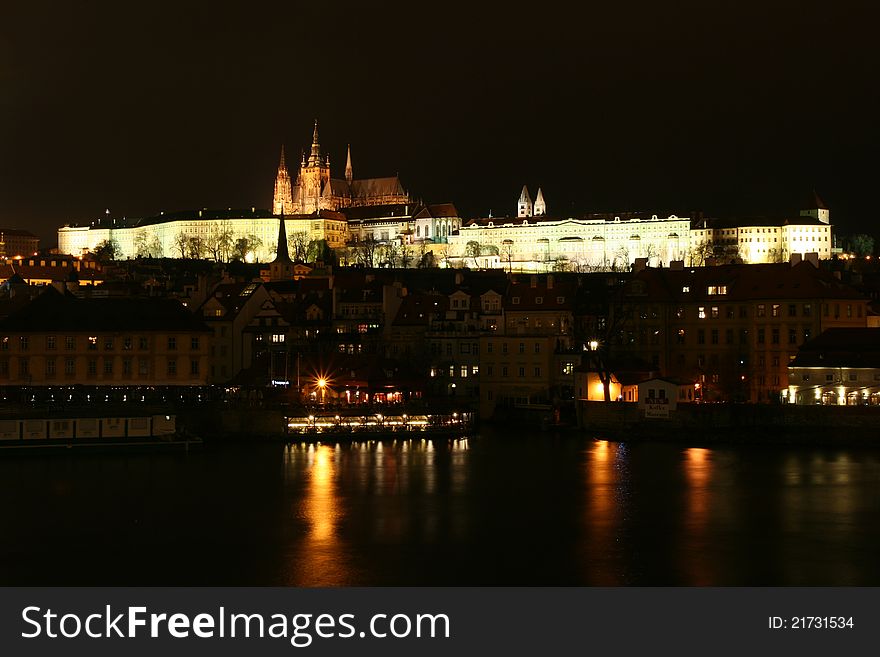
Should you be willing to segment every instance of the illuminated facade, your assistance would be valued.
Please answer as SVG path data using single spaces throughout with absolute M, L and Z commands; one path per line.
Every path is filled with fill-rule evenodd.
M 641 258 L 651 266 L 666 266 L 673 261 L 682 261 L 689 266 L 702 266 L 713 261 L 756 263 L 788 262 L 794 254 L 804 258 L 814 252 L 820 260 L 832 257 L 833 238 L 829 212 L 817 196 L 810 204 L 817 207 L 801 211 L 800 216 L 772 221 L 741 220 L 722 226 L 671 215 L 664 217 L 625 213 L 617 215 L 592 214 L 582 218 L 546 217 L 547 206 L 541 189 L 534 204 L 525 185 L 516 205 L 517 217 L 492 217 L 464 222 L 457 235 L 448 236 L 451 253 L 450 264 L 468 267 L 474 249 L 468 244 L 477 243 L 483 258 L 478 261 L 482 267 L 500 267 L 522 271 L 547 271 L 553 269 L 572 269 L 578 271 L 628 268 Z
M 118 246 L 118 259 L 128 259 L 142 256 L 175 258 L 192 257 L 195 249 L 200 257 L 228 261 L 239 251 L 247 251 L 244 255 L 247 261 L 267 262 L 273 260 L 277 251 L 278 218 L 267 211 L 253 208 L 244 210 L 211 211 L 207 210 L 162 214 L 153 218 L 97 222 L 76 226 L 64 226 L 58 230 L 59 252 L 76 256 L 93 250 L 104 241 L 111 240 Z M 296 242 L 326 240 L 331 249 L 344 246 L 348 238 L 348 227 L 346 217 L 336 212 L 323 211 L 315 215 L 296 215 L 284 217 L 290 252 L 297 253 Z M 238 240 L 246 240 L 244 247 Z
M 831 328 L 803 346 L 788 366 L 789 382 L 787 402 L 807 405 L 880 405 L 880 328 Z
M 518 270 L 542 270 L 563 263 L 578 270 L 627 268 L 638 258 L 646 258 L 652 263 L 667 262 L 687 259 L 691 250 L 690 219 L 673 215 L 666 218 L 629 216 L 607 218 L 596 215 L 584 219 L 539 217 L 493 218 L 474 220 L 462 225 L 457 234 L 448 238 L 454 257 L 463 261 L 467 258 L 468 243 L 475 242 L 480 245 L 481 252 L 499 255 L 496 266 Z
M 331 177 L 330 158 L 321 149 L 316 120 L 314 128 L 312 144 L 308 157 L 304 151 L 296 178 L 293 183 L 286 164 L 283 148 L 276 178 L 273 205 L 273 214 L 311 214 L 321 210 L 339 210 L 343 208 L 410 203 L 410 198 L 397 176 L 363 179 L 354 179 L 350 147 L 347 153 L 345 177 L 341 179 Z

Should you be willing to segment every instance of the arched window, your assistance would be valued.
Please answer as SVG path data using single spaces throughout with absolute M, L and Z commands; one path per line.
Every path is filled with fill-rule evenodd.
M 416 235 L 417 233 L 417 238 L 421 236 L 421 227 L 419 226 L 417 226 Z

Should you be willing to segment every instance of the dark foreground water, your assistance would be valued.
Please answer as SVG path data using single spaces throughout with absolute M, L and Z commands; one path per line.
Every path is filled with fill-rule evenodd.
M 224 446 L 189 455 L 56 455 L 52 457 L 0 457 L 0 585 L 294 585 L 880 585 L 880 450 L 759 447 L 688 448 L 673 444 L 619 444 L 576 438 L 514 437 L 497 435 L 462 441 L 382 443 L 347 446 Z

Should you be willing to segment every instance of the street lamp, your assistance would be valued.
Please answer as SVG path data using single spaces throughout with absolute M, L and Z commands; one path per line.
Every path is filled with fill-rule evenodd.
M 591 351 L 597 351 L 598 349 L 599 344 L 597 340 L 594 339 L 589 342 L 589 347 Z
M 320 390 L 321 394 L 321 403 L 323 406 L 325 399 L 325 391 L 327 384 L 326 378 L 319 378 L 317 381 L 317 386 Z

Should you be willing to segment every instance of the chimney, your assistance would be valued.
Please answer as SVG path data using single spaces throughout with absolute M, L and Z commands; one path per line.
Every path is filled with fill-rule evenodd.
M 637 272 L 644 271 L 647 267 L 647 258 L 635 258 L 633 266 L 633 272 Z
M 819 267 L 819 253 L 815 252 L 804 253 L 804 260 L 810 263 L 817 268 Z
M 535 288 L 537 287 L 537 276 L 533 274 L 530 278 L 530 287 L 534 289 Z
M 802 254 L 798 253 L 792 253 L 790 257 L 790 266 L 794 266 L 800 263 L 803 259 Z
M 684 260 L 671 260 L 669 264 L 669 269 L 673 271 L 684 271 Z
M 547 277 L 547 289 L 549 290 L 553 289 L 554 281 L 554 277 L 551 273 Z

